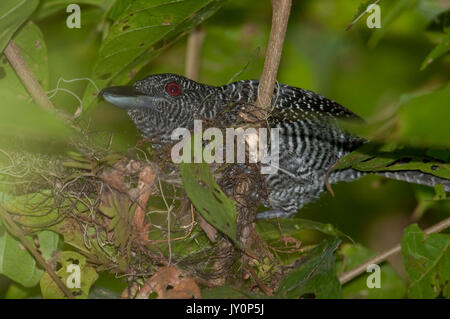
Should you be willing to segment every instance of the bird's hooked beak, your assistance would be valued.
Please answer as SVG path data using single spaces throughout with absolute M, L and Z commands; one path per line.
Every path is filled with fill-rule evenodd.
M 114 105 L 120 108 L 127 109 L 131 108 L 154 107 L 155 103 L 159 98 L 148 96 L 138 91 L 132 86 L 116 86 L 102 89 L 98 95 L 98 98 L 101 98 Z

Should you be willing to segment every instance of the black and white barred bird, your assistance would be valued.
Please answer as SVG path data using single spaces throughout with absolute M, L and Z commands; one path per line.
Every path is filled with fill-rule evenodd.
M 341 158 L 365 143 L 364 139 L 349 134 L 340 128 L 337 122 L 340 119 L 361 120 L 358 116 L 337 103 L 311 91 L 280 84 L 274 89 L 273 108 L 269 118 L 269 126 L 279 128 L 280 143 L 279 148 L 279 170 L 273 174 L 266 175 L 267 186 L 269 194 L 266 202 L 271 206 L 272 210 L 258 214 L 257 218 L 290 217 L 306 204 L 318 198 L 324 190 L 324 179 L 329 168 Z M 170 141 L 173 130 L 180 127 L 191 128 L 195 119 L 214 119 L 226 112 L 228 121 L 233 122 L 239 107 L 254 102 L 258 93 L 258 80 L 241 81 L 218 87 L 202 84 L 175 74 L 159 74 L 149 76 L 130 87 L 112 87 L 102 90 L 100 96 L 112 104 L 125 109 L 144 137 L 156 136 L 162 141 Z M 450 191 L 450 181 L 416 171 L 400 171 L 398 172 L 378 172 L 377 174 L 399 180 L 432 186 L 438 183 L 443 184 L 446 191 Z M 329 184 L 333 184 L 342 181 L 353 181 L 367 173 L 349 169 L 339 171 L 333 171 L 328 177 Z

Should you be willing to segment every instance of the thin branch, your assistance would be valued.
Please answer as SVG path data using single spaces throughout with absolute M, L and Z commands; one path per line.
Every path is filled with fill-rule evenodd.
M 378 0 L 374 2 L 374 3 L 370 5 L 356 18 L 347 26 L 346 31 L 347 31 L 355 24 L 366 14 L 372 10 L 373 6 L 377 5 L 381 0 Z
M 204 29 L 196 28 L 190 34 L 188 38 L 187 47 L 185 66 L 185 76 L 190 79 L 196 81 L 198 80 L 200 56 L 203 42 L 205 35 Z
M 256 104 L 259 107 L 263 109 L 269 110 L 272 99 L 280 61 L 285 36 L 292 2 L 291 0 L 271 0 L 273 13 L 272 18 L 272 23 L 264 67 L 258 89 L 258 98 Z
M 339 278 L 340 282 L 342 285 L 348 282 L 358 276 L 366 272 L 368 266 L 372 264 L 378 264 L 384 261 L 391 256 L 396 254 L 401 251 L 401 245 L 399 244 L 394 247 L 376 256 L 369 260 L 365 263 L 347 272 L 342 274 Z M 450 226 L 450 217 L 428 228 L 424 232 L 427 234 L 437 233 L 446 229 Z
M 251 277 L 253 278 L 260 289 L 268 296 L 273 296 L 273 290 L 266 286 L 262 281 L 257 275 L 254 270 L 250 265 L 248 268 L 247 268 L 250 273 Z
M 39 83 L 36 79 L 21 55 L 21 49 L 11 40 L 5 48 L 4 53 L 7 58 L 21 80 L 23 84 L 34 100 L 38 105 L 45 109 L 49 111 L 55 111 L 54 107 Z
M 4 225 L 7 229 L 14 237 L 18 238 L 24 247 L 32 254 L 35 259 L 46 271 L 57 285 L 68 298 L 74 299 L 72 292 L 68 288 L 61 280 L 51 267 L 46 261 L 39 253 L 33 245 L 28 241 L 23 232 L 21 228 L 17 226 L 8 213 L 1 209 L 0 210 L 0 217 L 2 220 Z

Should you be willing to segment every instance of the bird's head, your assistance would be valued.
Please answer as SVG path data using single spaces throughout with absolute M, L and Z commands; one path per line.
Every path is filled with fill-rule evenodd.
M 100 92 L 99 97 L 120 108 L 126 109 L 131 118 L 144 137 L 154 136 L 158 136 L 162 139 L 169 139 L 173 130 L 178 127 L 189 127 L 193 122 L 196 117 L 213 117 L 212 112 L 219 108 L 217 104 L 217 99 L 210 99 L 220 92 L 219 88 L 195 82 L 182 76 L 171 74 L 158 74 L 151 75 L 135 83 L 131 86 L 123 86 L 109 87 L 104 89 Z

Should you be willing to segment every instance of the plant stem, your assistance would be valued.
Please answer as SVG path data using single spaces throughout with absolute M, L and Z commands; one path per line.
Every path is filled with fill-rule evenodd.
M 258 89 L 258 98 L 256 104 L 259 107 L 263 109 L 269 109 L 272 99 L 280 61 L 285 36 L 292 2 L 291 0 L 272 0 L 272 8 L 273 12 L 271 29 L 264 67 Z
M 67 287 L 61 280 L 51 267 L 35 248 L 27 239 L 21 228 L 17 226 L 8 213 L 2 209 L 0 209 L 0 217 L 2 220 L 4 225 L 11 234 L 15 237 L 19 239 L 22 244 L 30 253 L 35 259 L 46 271 L 57 285 L 69 299 L 75 299 L 71 292 Z
M 188 38 L 187 47 L 185 66 L 185 76 L 190 79 L 195 81 L 199 80 L 198 79 L 200 60 L 200 56 L 205 33 L 202 29 L 196 27 L 190 34 Z
M 365 272 L 366 272 L 368 266 L 372 264 L 378 264 L 384 261 L 391 256 L 401 251 L 401 245 L 399 244 L 389 249 L 382 253 L 372 258 L 363 264 L 343 274 L 339 278 L 340 282 L 342 285 L 346 283 Z M 450 217 L 428 228 L 424 232 L 427 234 L 437 233 L 450 227 Z
M 45 109 L 49 111 L 55 111 L 54 107 L 39 83 L 36 79 L 21 55 L 21 49 L 11 40 L 5 48 L 4 53 L 7 58 L 21 80 L 23 84 L 31 96 L 38 105 Z

